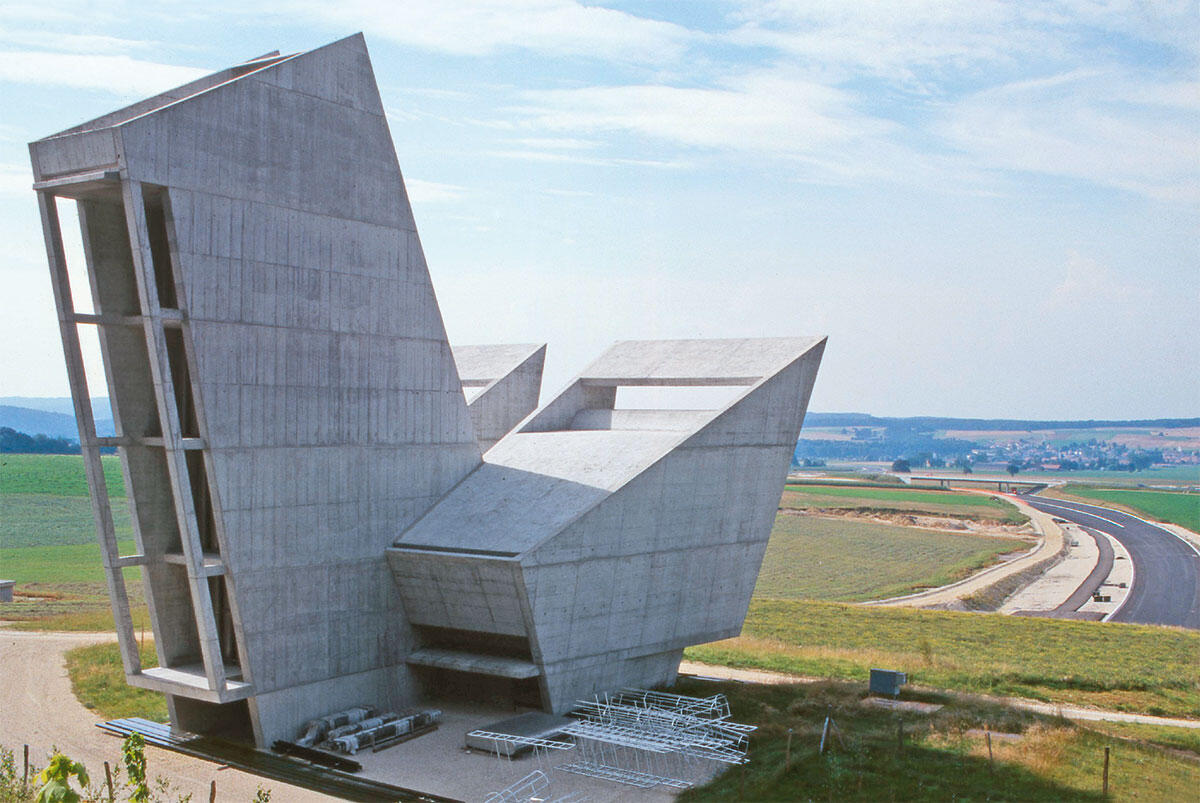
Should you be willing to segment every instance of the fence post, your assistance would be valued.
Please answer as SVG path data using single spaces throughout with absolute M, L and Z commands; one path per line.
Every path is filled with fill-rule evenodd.
M 985 732 L 988 752 L 989 760 L 989 771 L 990 773 L 994 772 L 994 763 L 990 727 Z
M 29 745 L 24 743 L 23 755 L 24 753 L 23 774 L 22 784 L 23 789 L 27 790 L 28 783 L 29 761 Z
M 104 766 L 107 790 L 108 790 L 109 803 L 114 803 L 115 799 L 115 796 L 111 771 L 109 762 L 105 761 Z
M 1103 795 L 1107 797 L 1109 789 L 1109 771 L 1110 749 L 1107 745 L 1104 749 L 1103 780 Z

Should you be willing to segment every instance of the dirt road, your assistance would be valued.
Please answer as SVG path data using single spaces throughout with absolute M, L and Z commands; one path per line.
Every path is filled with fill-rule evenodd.
M 94 727 L 99 717 L 78 702 L 71 691 L 63 654 L 73 647 L 114 639 L 111 633 L 54 633 L 24 632 L 0 629 L 0 743 L 16 753 L 19 768 L 23 743 L 30 746 L 30 761 L 43 767 L 52 746 L 85 765 L 95 785 L 104 781 L 103 761 L 118 765 L 121 741 Z M 211 781 L 216 780 L 218 801 L 252 801 L 259 786 L 270 790 L 274 801 L 324 801 L 332 798 L 161 749 L 147 747 L 148 776 L 163 775 L 171 780 L 173 789 L 180 794 L 192 793 L 194 801 L 208 801 Z

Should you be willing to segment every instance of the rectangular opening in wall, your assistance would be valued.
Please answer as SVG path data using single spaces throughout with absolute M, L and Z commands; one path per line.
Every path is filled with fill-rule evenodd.
M 136 566 L 122 568 L 121 573 L 126 593 L 126 598 L 130 612 L 131 634 L 139 646 L 140 662 L 142 666 L 158 664 L 153 643 L 154 638 L 152 629 L 148 625 L 148 616 L 144 592 L 142 567 Z M 128 555 L 135 551 L 132 544 L 123 541 L 119 543 L 119 554 Z M 120 504 L 120 500 L 114 500 L 114 506 Z M 114 624 L 116 624 L 116 616 L 114 611 Z M 119 627 L 116 632 L 120 633 Z
M 413 673 L 424 695 L 437 700 L 453 701 L 458 704 L 468 701 L 504 708 L 515 706 L 534 708 L 542 708 L 541 694 L 537 678 L 517 679 L 491 676 L 470 672 L 427 667 L 412 667 Z
M 114 199 L 96 198 L 80 201 L 78 207 L 89 276 L 98 313 L 109 319 L 140 316 L 141 308 L 124 206 L 118 197 Z M 95 413 L 97 422 L 114 419 L 116 432 L 133 437 L 153 437 L 161 434 L 144 328 L 136 325 L 110 323 L 99 327 L 99 351 L 107 359 L 108 395 L 113 401 L 111 411 Z M 100 359 L 91 355 L 92 344 L 84 345 L 85 366 Z M 99 394 L 94 389 L 95 401 L 100 401 Z
M 723 408 L 747 390 L 745 386 L 724 385 L 720 386 L 617 386 L 615 408 L 620 410 L 639 409 L 682 410 L 711 410 Z
M 195 450 L 189 450 L 185 454 L 189 480 L 201 545 L 203 552 L 219 554 L 220 550 L 215 530 L 215 514 L 202 452 Z
M 171 372 L 181 437 L 200 437 L 198 422 L 186 356 L 182 330 L 175 328 L 167 328 L 164 333 L 168 360 Z
M 77 324 L 77 330 L 92 413 L 96 428 L 96 435 L 102 437 L 114 435 L 114 416 L 111 405 L 111 393 L 102 355 L 99 326 L 92 324 Z
M 220 575 L 208 579 L 210 594 L 212 598 L 212 605 L 222 659 L 226 667 L 226 673 L 235 679 L 239 679 L 240 673 L 229 673 L 229 667 L 240 667 L 240 658 L 236 642 L 232 610 L 231 610 L 226 579 Z
M 176 721 L 171 724 L 182 730 L 207 736 L 250 745 L 254 744 L 253 731 L 248 702 L 244 700 L 224 704 L 212 703 L 173 695 L 171 699 Z
M 414 625 L 415 629 L 419 635 L 422 646 L 433 647 L 474 654 L 532 660 L 531 646 L 528 637 L 462 630 L 425 625 Z
M 174 309 L 179 307 L 175 281 L 170 255 L 170 238 L 168 234 L 168 217 L 166 207 L 166 189 L 143 185 L 143 197 L 153 272 L 159 300 L 159 306 L 163 308 Z
M 74 313 L 93 314 L 96 310 L 87 270 L 82 236 L 79 223 L 79 213 L 76 201 L 56 196 L 53 201 L 56 205 L 59 220 L 60 232 Z
M 203 674 L 203 666 L 199 635 L 186 567 L 178 564 L 158 563 L 147 567 L 154 602 L 156 619 L 156 634 L 161 643 L 160 654 L 166 667 L 185 669 Z

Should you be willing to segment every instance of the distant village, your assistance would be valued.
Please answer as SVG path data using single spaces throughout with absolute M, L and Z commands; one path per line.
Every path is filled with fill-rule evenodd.
M 1121 431 L 1079 428 L 1077 440 L 1059 428 L 1052 433 L 1036 432 L 969 431 L 929 427 L 925 422 L 910 420 L 891 420 L 884 426 L 818 426 L 804 430 L 794 458 L 798 466 L 817 466 L 829 461 L 893 461 L 916 468 L 956 467 L 964 471 L 1124 471 L 1142 471 L 1156 466 L 1200 466 L 1200 440 L 1179 435 L 1180 429 Z

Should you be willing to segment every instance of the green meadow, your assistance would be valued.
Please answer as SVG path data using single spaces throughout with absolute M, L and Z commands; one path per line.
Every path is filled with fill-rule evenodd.
M 14 621 L 17 628 L 67 630 L 112 630 L 113 622 L 82 458 L 76 455 L 38 455 L 6 454 L 0 457 L 0 577 L 17 581 L 17 601 L 0 604 L 0 620 Z M 121 552 L 133 552 L 132 526 L 117 456 L 102 457 Z M 136 626 L 143 626 L 147 620 L 139 569 L 124 571 Z
M 1113 505 L 1125 508 L 1146 517 L 1176 524 L 1200 533 L 1200 493 L 1193 492 L 1108 488 L 1072 483 L 1057 489 L 1056 495 L 1075 498 L 1079 501 Z
M 781 501 L 781 507 L 799 509 L 853 510 L 877 513 L 896 513 L 961 518 L 1009 524 L 1021 524 L 1029 520 L 1009 503 L 1001 499 L 980 494 L 935 489 L 867 487 L 841 484 L 787 483 Z
M 990 614 L 866 607 L 816 601 L 755 599 L 740 637 L 687 649 L 686 657 L 701 662 L 857 681 L 866 680 L 872 666 L 906 671 L 911 682 L 940 689 L 1011 696 L 1160 715 L 1200 718 L 1200 632 L 1178 628 L 1018 617 Z
M 757 598 L 861 601 L 896 596 L 951 583 L 995 562 L 1001 554 L 1028 549 L 1031 544 L 1023 540 L 962 533 L 951 533 L 851 519 L 795 515 L 784 511 L 778 514 L 755 590 Z

